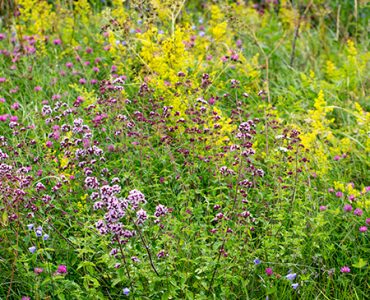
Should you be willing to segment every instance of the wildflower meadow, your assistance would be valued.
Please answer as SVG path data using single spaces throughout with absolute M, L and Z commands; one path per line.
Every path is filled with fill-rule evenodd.
M 370 171 L 369 28 L 370 6 L 367 0 L 125 0 L 0 0 L 0 299 L 40 300 L 45 299 L 252 299 L 270 300 L 295 299 L 370 299 Z

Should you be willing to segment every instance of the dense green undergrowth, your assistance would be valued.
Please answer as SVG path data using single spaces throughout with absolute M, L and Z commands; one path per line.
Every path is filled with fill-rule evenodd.
M 54 1 L 19 0 L 1 3 L 0 50 L 0 299 L 369 299 L 369 257 L 370 193 L 369 172 L 370 128 L 368 88 L 369 59 L 367 30 L 369 10 L 364 1 L 224 1 L 86 1 Z

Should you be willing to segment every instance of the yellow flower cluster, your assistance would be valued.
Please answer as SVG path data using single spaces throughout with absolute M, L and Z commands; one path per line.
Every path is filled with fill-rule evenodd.
M 122 24 L 127 20 L 128 16 L 124 8 L 124 1 L 120 0 L 113 0 L 112 3 L 113 8 L 111 13 L 112 13 L 113 18 L 114 18 L 121 24 Z
M 17 31 L 23 34 L 36 35 L 40 37 L 44 36 L 47 33 L 53 28 L 55 27 L 57 20 L 55 12 L 52 11 L 52 5 L 48 4 L 48 1 L 44 0 L 18 0 L 17 3 L 20 8 L 20 20 L 17 26 Z
M 326 67 L 325 72 L 328 79 L 332 80 L 336 80 L 340 77 L 340 73 L 334 63 L 330 60 L 329 59 L 326 63 Z
M 211 35 L 214 39 L 214 42 L 219 43 L 225 44 L 228 48 L 232 45 L 231 44 L 230 34 L 226 34 L 231 30 L 228 28 L 228 24 L 226 20 L 225 21 L 225 16 L 223 12 L 221 11 L 221 7 L 218 5 L 211 5 L 210 8 L 211 18 L 209 24 L 210 22 L 210 29 L 209 31 Z
M 159 33 L 157 27 L 153 27 L 145 33 L 137 35 L 142 43 L 142 48 L 140 52 L 140 57 L 149 71 L 153 73 L 161 79 L 168 80 L 171 82 L 175 82 L 177 78 L 176 74 L 180 71 L 184 70 L 193 64 L 194 60 L 193 56 L 186 49 L 183 41 L 190 39 L 190 31 L 187 29 L 178 27 L 175 31 L 174 35 L 166 37 L 163 33 Z
M 302 144 L 306 148 L 311 150 L 311 159 L 315 162 L 316 168 L 315 170 L 318 175 L 322 175 L 326 174 L 329 169 L 328 159 L 322 141 L 320 143 L 320 139 L 326 139 L 330 133 L 329 125 L 334 120 L 329 120 L 326 118 L 328 113 L 333 109 L 326 106 L 326 102 L 324 98 L 324 94 L 321 89 L 315 101 L 313 110 L 309 110 L 307 122 L 309 123 L 309 127 L 307 131 L 301 135 Z
M 74 9 L 76 14 L 79 18 L 82 24 L 85 26 L 89 25 L 89 20 L 91 16 L 91 8 L 88 0 L 79 0 L 78 1 L 74 1 Z
M 358 55 L 358 52 L 353 41 L 349 39 L 347 42 L 347 49 L 348 55 L 354 57 Z
M 212 34 L 214 37 L 216 41 L 218 41 L 224 38 L 227 31 L 227 22 L 223 22 L 216 25 L 211 30 Z
M 307 122 L 310 124 L 310 132 L 306 133 L 302 139 L 302 143 L 307 149 L 313 148 L 317 137 L 324 134 L 327 134 L 328 129 L 327 128 L 332 121 L 327 120 L 326 117 L 327 113 L 333 110 L 332 108 L 327 108 L 323 92 L 324 91 L 320 90 L 319 94 L 315 101 L 314 106 L 315 110 L 309 110 Z

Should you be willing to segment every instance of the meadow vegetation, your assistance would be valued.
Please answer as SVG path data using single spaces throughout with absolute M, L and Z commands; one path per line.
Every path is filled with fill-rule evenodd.
M 0 3 L 0 299 L 334 299 L 370 299 L 369 259 L 370 193 L 369 168 L 370 134 L 368 1 L 301 0 L 297 1 L 244 1 L 148 0 L 74 1 L 19 0 Z

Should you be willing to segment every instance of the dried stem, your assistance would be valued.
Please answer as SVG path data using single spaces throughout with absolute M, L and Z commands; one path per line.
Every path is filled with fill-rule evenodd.
M 151 266 L 153 270 L 156 274 L 158 277 L 159 275 L 159 274 L 155 267 L 154 263 L 153 262 L 151 253 L 144 238 L 142 233 L 141 232 L 141 231 L 135 223 L 135 228 L 136 228 L 139 234 L 141 240 L 146 250 L 147 251 Z
M 120 249 L 120 252 L 122 256 L 123 261 L 127 275 L 127 276 L 130 281 L 130 285 L 132 284 L 131 279 L 131 278 L 128 267 L 127 263 L 123 250 L 121 243 L 119 241 L 117 236 L 116 235 L 116 239 Z

